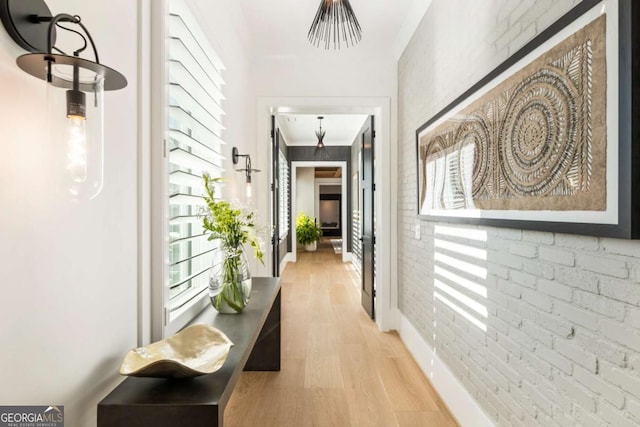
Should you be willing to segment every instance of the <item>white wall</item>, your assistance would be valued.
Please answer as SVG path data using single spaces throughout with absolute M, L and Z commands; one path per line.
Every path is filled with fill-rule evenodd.
M 253 75 L 257 96 L 262 97 L 276 96 L 280 97 L 293 96 L 306 96 L 310 97 L 319 96 L 327 97 L 336 96 L 344 97 L 351 96 L 386 96 L 396 98 L 396 61 L 391 58 L 387 59 L 372 58 L 353 56 L 347 49 L 337 52 L 330 51 L 322 55 L 307 57 L 257 57 L 254 63 L 254 71 Z
M 424 365 L 451 409 L 469 425 L 480 425 L 482 414 L 468 419 L 474 402 L 481 407 L 490 420 L 500 425 L 531 425 L 542 426 L 597 425 L 638 426 L 640 422 L 640 242 L 488 227 L 461 226 L 416 220 L 415 130 L 484 75 L 579 2 L 572 0 L 470 2 L 465 0 L 434 0 L 399 63 L 399 200 L 398 213 L 399 303 L 409 333 L 423 342 L 414 346 L 416 357 L 433 360 Z M 459 313 L 474 304 L 471 300 L 487 309 L 487 316 L 477 315 L 486 331 Z M 470 291 L 463 286 L 471 281 L 486 289 L 486 297 Z M 448 296 L 449 302 L 459 305 L 456 312 L 436 294 Z M 459 382 L 461 392 L 448 394 L 448 386 Z M 472 401 L 456 412 L 466 393 Z M 479 279 L 468 274 L 472 267 L 484 277 Z M 421 239 L 414 236 L 416 223 L 421 227 Z M 455 379 L 441 381 L 447 369 Z M 468 281 L 444 275 L 447 270 Z M 443 255 L 455 261 L 444 265 Z
M 122 379 L 117 372 L 127 350 L 136 346 L 138 339 L 138 276 L 146 267 L 138 264 L 138 177 L 148 183 L 149 159 L 142 157 L 142 169 L 138 170 L 138 60 L 144 52 L 138 52 L 138 3 L 127 0 L 97 1 L 49 0 L 53 13 L 66 12 L 80 15 L 95 39 L 102 61 L 125 74 L 129 82 L 127 89 L 106 94 L 105 129 L 105 175 L 103 192 L 93 201 L 75 204 L 67 200 L 58 168 L 62 148 L 52 145 L 48 134 L 45 84 L 18 69 L 14 59 L 23 52 L 0 28 L 0 120 L 5 150 L 0 159 L 0 262 L 4 303 L 0 315 L 0 384 L 0 404 L 33 405 L 64 404 L 68 426 L 95 426 L 96 404 Z M 237 4 L 224 1 L 188 0 L 207 23 L 206 30 L 226 67 L 225 107 L 227 174 L 230 178 L 225 197 L 243 200 L 244 179 L 231 165 L 231 147 L 237 145 L 241 152 L 254 153 L 255 111 L 253 107 L 249 60 L 251 53 L 245 25 Z M 148 222 L 147 212 L 139 219 L 145 227 Z M 147 236 L 140 244 L 148 245 Z M 150 333 L 141 330 L 143 338 Z
M 49 5 L 54 13 L 67 12 L 80 15 L 93 35 L 103 62 L 119 70 L 128 78 L 129 86 L 123 90 L 106 94 L 105 167 L 104 187 L 97 199 L 77 204 L 69 201 L 62 186 L 59 160 L 64 148 L 52 145 L 47 129 L 46 93 L 45 84 L 18 69 L 14 59 L 23 52 L 0 28 L 0 120 L 4 153 L 0 158 L 0 266 L 3 304 L 0 313 L 0 404 L 64 404 L 68 426 L 95 425 L 96 404 L 119 379 L 117 372 L 124 353 L 137 343 L 136 315 L 137 269 L 136 255 L 137 65 L 137 5 L 129 0 L 87 2 L 78 0 L 50 0 Z

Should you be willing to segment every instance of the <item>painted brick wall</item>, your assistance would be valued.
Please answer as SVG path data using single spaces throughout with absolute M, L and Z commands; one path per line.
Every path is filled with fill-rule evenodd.
M 498 425 L 557 426 L 584 425 L 636 426 L 640 424 L 640 242 L 495 228 L 462 226 L 416 220 L 415 129 L 576 4 L 577 0 L 434 0 L 399 63 L 399 182 L 398 241 L 399 303 L 402 314 L 415 326 L 482 407 Z M 413 238 L 417 224 L 421 227 L 421 240 Z

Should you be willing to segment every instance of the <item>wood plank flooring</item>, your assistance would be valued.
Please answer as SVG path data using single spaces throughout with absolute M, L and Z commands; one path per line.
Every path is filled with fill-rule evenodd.
M 420 427 L 435 426 L 450 427 L 457 425 L 452 417 L 396 334 L 380 332 L 361 307 L 359 290 L 360 278 L 349 263 L 344 264 L 327 243 L 314 253 L 298 253 L 298 263 L 288 265 L 282 276 L 282 360 L 280 372 L 244 372 L 230 400 L 225 413 L 225 426 L 238 427 L 328 427 Z

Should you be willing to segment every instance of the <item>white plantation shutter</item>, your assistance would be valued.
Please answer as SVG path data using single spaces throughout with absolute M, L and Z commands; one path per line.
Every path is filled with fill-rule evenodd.
M 209 242 L 202 230 L 200 213 L 204 203 L 202 199 L 204 192 L 202 178 L 203 172 L 219 178 L 224 174 L 222 150 L 224 143 L 222 139 L 224 111 L 222 107 L 224 82 L 221 74 L 224 67 L 216 54 L 203 36 L 196 21 L 181 1 L 171 1 L 169 6 L 167 55 L 168 89 L 168 129 L 167 133 L 169 204 L 168 262 L 169 310 L 173 312 L 200 298 L 207 290 L 209 269 L 216 252 L 215 242 Z
M 281 238 L 288 233 L 290 226 L 289 197 L 290 175 L 288 161 L 282 152 L 279 152 L 279 228 L 279 235 Z
M 359 272 L 361 268 L 362 258 L 361 250 L 362 252 L 360 237 L 361 239 L 361 231 L 360 210 L 358 206 L 352 212 L 352 263 Z

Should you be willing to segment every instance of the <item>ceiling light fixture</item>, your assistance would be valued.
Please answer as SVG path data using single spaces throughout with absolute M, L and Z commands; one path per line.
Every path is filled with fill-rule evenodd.
M 318 116 L 319 124 L 319 130 L 314 132 L 318 140 L 316 148 L 321 149 L 325 148 L 325 146 L 323 140 L 325 136 L 326 132 L 322 128 L 322 120 L 325 118 L 322 116 Z
M 314 158 L 322 160 L 327 160 L 329 156 L 328 155 L 324 142 L 324 138 L 327 132 L 322 129 L 322 120 L 325 118 L 322 116 L 318 116 L 319 124 L 319 130 L 314 132 L 318 140 L 314 153 Z
M 361 40 L 362 36 L 362 31 L 360 25 L 350 4 L 349 0 L 321 0 L 316 14 L 308 33 L 308 39 L 314 46 L 319 47 L 322 43 L 327 50 L 333 44 L 333 49 L 340 49 L 341 38 L 346 46 L 346 47 L 353 46 Z
M 48 88 L 60 88 L 65 90 L 52 89 L 48 94 L 50 100 L 49 111 L 53 125 L 50 131 L 52 138 L 62 138 L 66 148 L 66 168 L 70 195 L 76 199 L 92 199 L 102 190 L 103 181 L 103 91 L 123 89 L 127 84 L 127 80 L 121 73 L 100 63 L 97 49 L 89 32 L 82 22 L 80 16 L 63 13 L 53 16 L 44 0 L 0 0 L 0 18 L 11 38 L 20 46 L 31 53 L 19 56 L 15 62 L 23 71 L 48 83 Z M 56 30 L 65 30 L 80 37 L 80 43 L 70 56 L 56 46 Z M 78 56 L 90 45 L 95 62 Z M 70 28 L 65 25 L 76 25 L 80 31 Z M 87 92 L 93 98 L 87 102 Z

